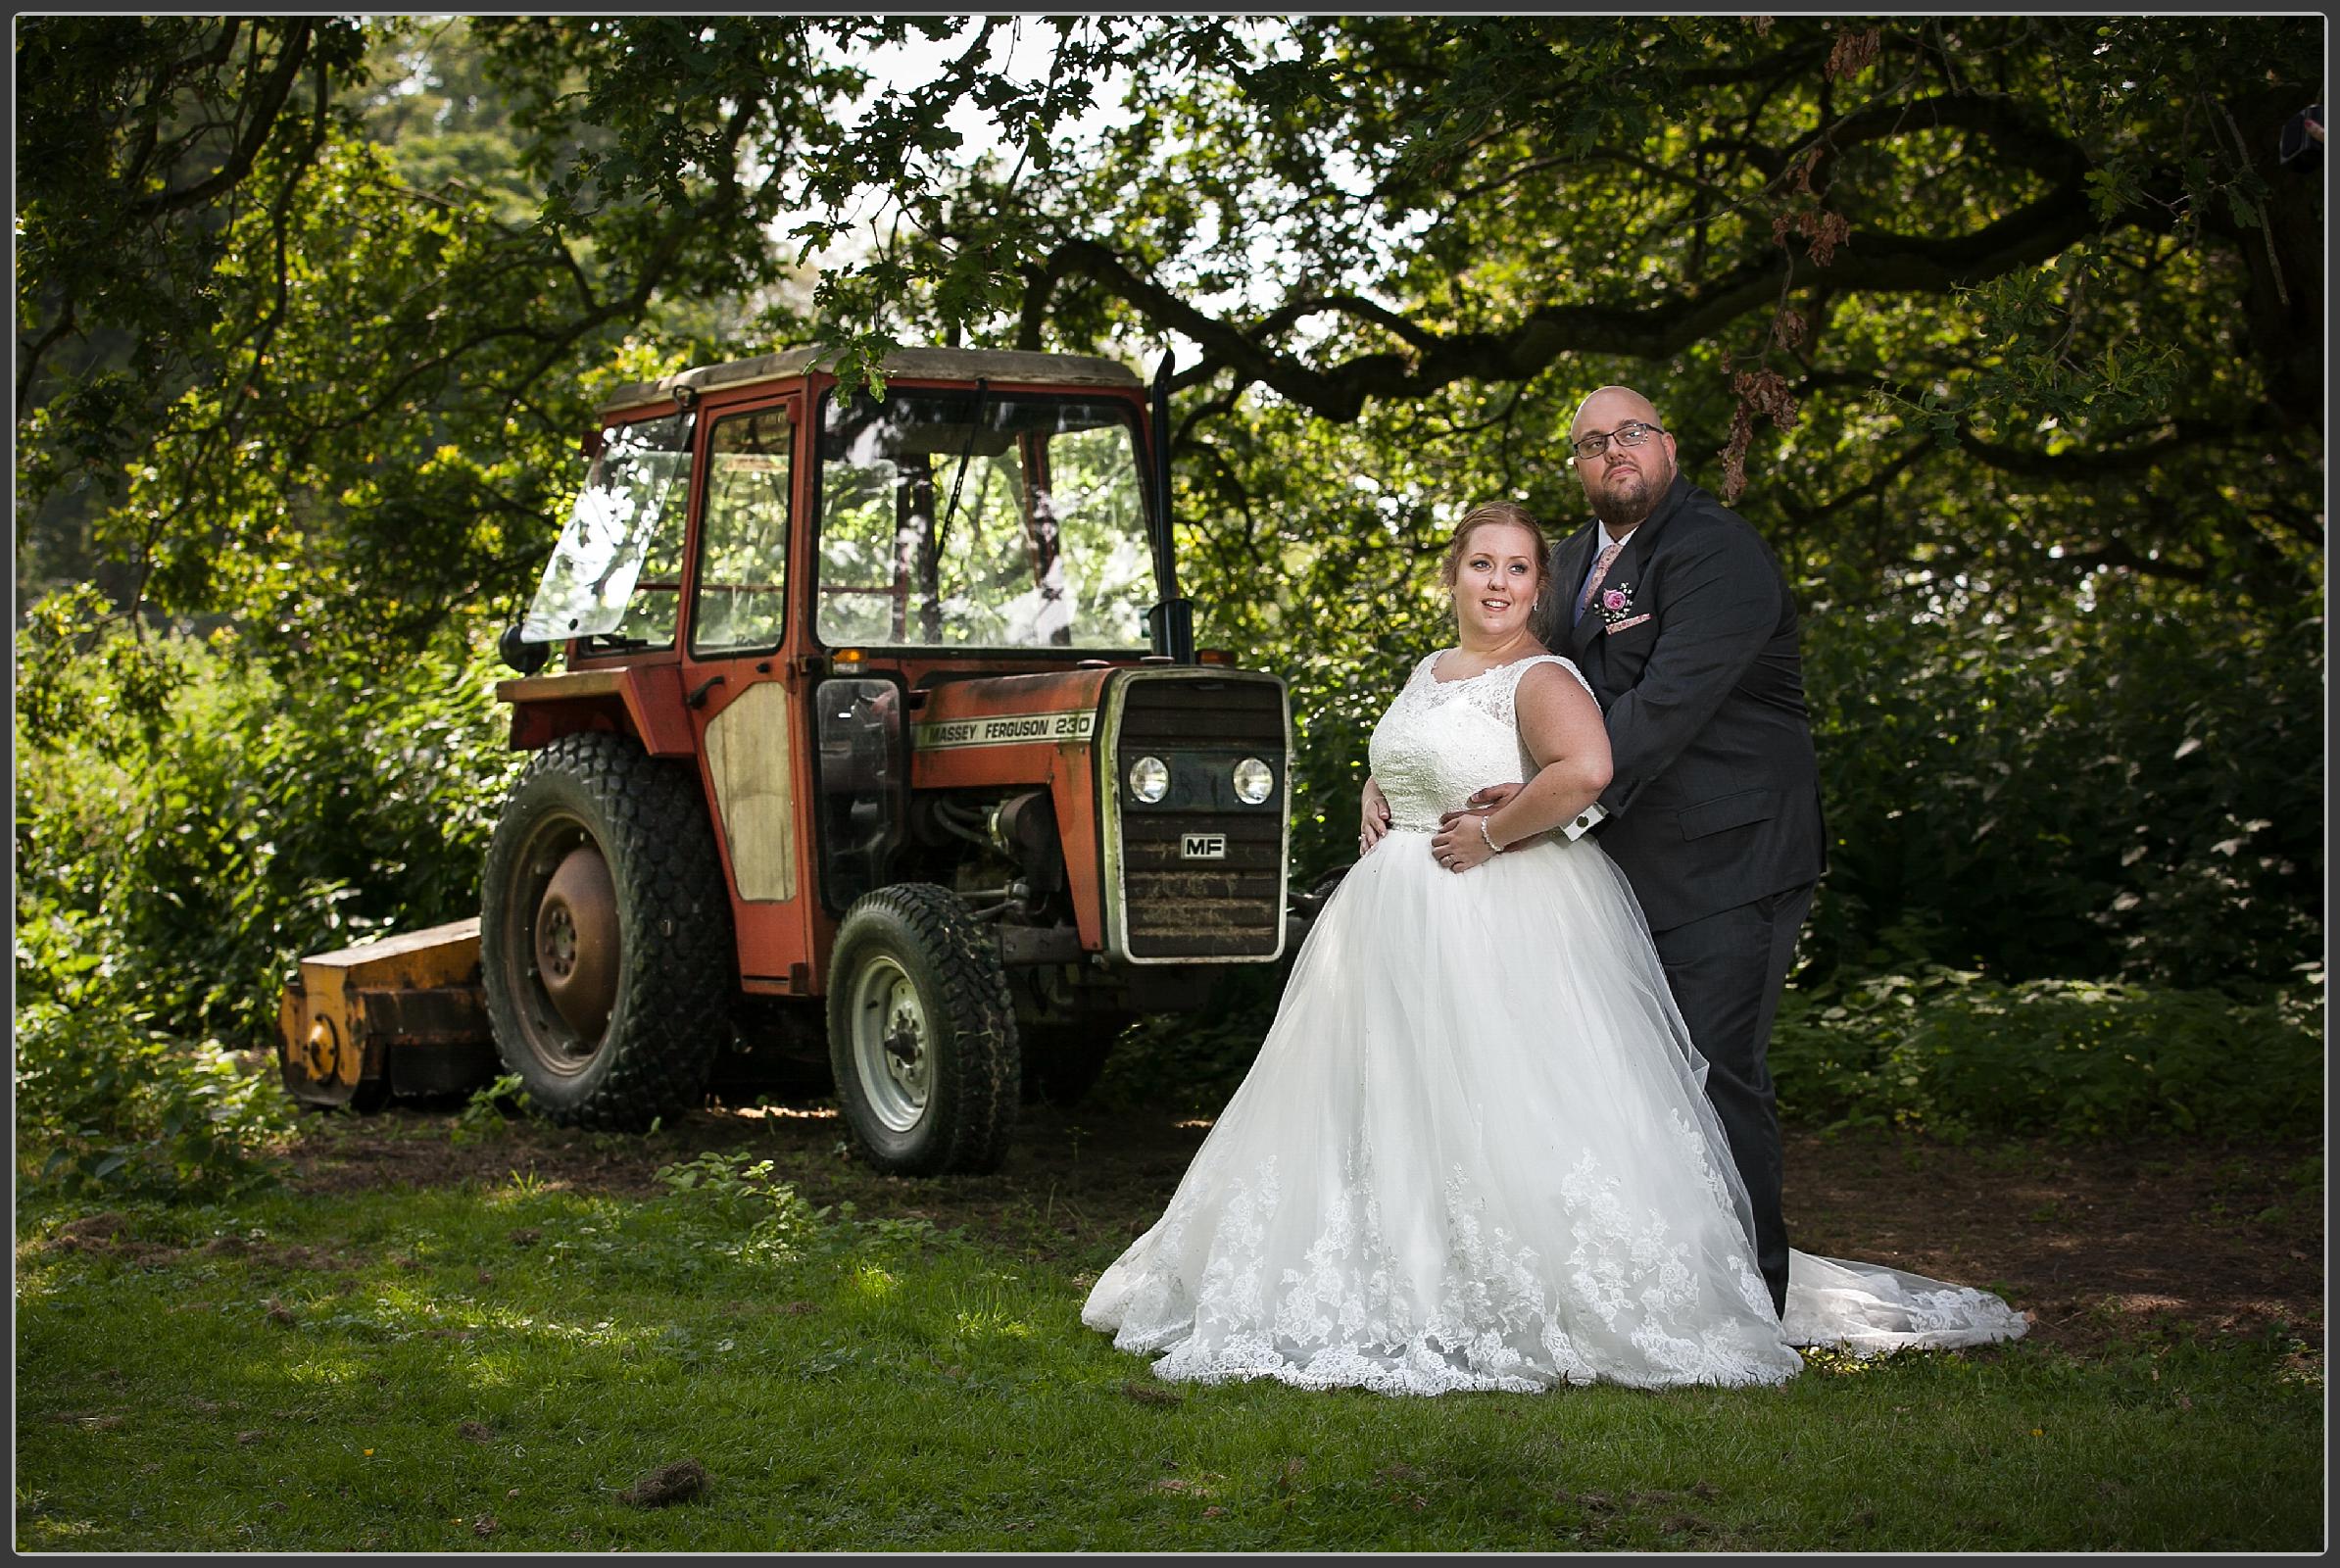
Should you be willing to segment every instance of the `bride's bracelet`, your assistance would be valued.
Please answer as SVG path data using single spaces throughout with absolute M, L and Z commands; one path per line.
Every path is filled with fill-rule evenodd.
M 1498 855 L 1505 852 L 1504 847 L 1495 844 L 1487 827 L 1487 816 L 1483 814 L 1477 820 L 1484 841 L 1491 853 Z

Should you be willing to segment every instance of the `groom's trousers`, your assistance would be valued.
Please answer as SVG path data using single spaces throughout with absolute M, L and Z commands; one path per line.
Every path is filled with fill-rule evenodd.
M 1782 1148 L 1773 1082 L 1766 1059 L 1771 1031 L 1800 928 L 1812 902 L 1815 884 L 1807 884 L 1651 934 L 1673 994 L 1696 1048 L 1709 1064 L 1705 1090 L 1718 1115 L 1751 1202 L 1757 1266 L 1778 1311 L 1784 1312 L 1788 1268 L 1788 1244 L 1781 1210 Z

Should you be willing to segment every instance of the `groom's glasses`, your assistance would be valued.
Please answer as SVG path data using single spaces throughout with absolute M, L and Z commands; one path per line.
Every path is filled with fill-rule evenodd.
M 1573 442 L 1573 449 L 1580 460 L 1589 461 L 1602 455 L 1611 441 L 1624 448 L 1638 448 L 1651 436 L 1665 433 L 1662 427 L 1639 421 L 1631 421 L 1610 432 L 1596 432 L 1588 434 Z

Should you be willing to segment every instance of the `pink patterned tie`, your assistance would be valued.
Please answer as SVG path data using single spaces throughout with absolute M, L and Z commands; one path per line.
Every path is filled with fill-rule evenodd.
M 1601 551 L 1576 603 L 1572 624 L 1581 620 L 1623 546 L 1621 541 L 1609 545 Z

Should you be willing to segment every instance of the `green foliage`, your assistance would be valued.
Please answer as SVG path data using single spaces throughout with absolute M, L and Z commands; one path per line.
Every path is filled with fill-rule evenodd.
M 514 759 L 505 750 L 488 659 L 430 652 L 366 679 L 340 670 L 289 684 L 231 658 L 187 647 L 182 656 L 198 670 L 152 746 L 109 758 L 77 741 L 27 749 L 18 815 L 20 922 L 56 912 L 91 922 L 109 978 L 151 1009 L 160 1028 L 258 1045 L 272 1035 L 276 991 L 297 955 L 350 944 L 372 932 L 441 923 L 475 908 L 477 866 Z
M 65 984 L 23 955 L 95 951 L 116 1038 L 258 1043 L 290 955 L 463 908 L 506 765 L 474 677 L 457 694 L 421 666 L 518 601 L 550 547 L 596 393 L 613 383 L 819 337 L 852 381 L 896 340 L 1099 350 L 1138 360 L 1178 334 L 1176 514 L 1205 638 L 1289 678 L 1296 732 L 1295 886 L 1346 863 L 1370 725 L 1411 662 L 1450 636 L 1428 564 L 1463 509 L 1509 495 L 1563 530 L 1583 514 L 1558 440 L 1584 388 L 1619 379 L 1652 391 L 1695 481 L 1733 488 L 1798 591 L 1836 859 L 1814 914 L 1814 981 L 1936 957 L 2006 981 L 2096 975 L 2189 991 L 2282 980 L 2321 940 L 2322 187 L 2273 164 L 2277 126 L 2316 94 L 2321 32 L 2305 17 L 1655 18 L 32 18 L 19 31 L 20 718 L 20 983 L 37 1000 Z M 1184 1037 L 1213 1073 L 1242 1051 L 1214 1022 Z M 225 624 L 242 658 L 225 669 L 179 635 Z
M 279 992 L 300 955 L 350 945 L 369 934 L 442 923 L 475 910 L 478 864 L 513 758 L 506 751 L 485 659 L 431 652 L 364 679 L 338 671 L 288 684 L 225 653 L 179 643 L 169 654 L 186 680 L 148 732 L 108 725 L 35 741 L 20 713 L 15 970 L 21 1024 L 16 1071 L 20 1128 L 51 1176 L 208 1184 L 268 1140 L 285 1110 L 271 1066 L 248 1080 L 226 1070 L 228 1053 L 272 1050 Z
M 1972 383 L 1972 400 L 1986 410 L 2007 412 L 2045 426 L 2117 443 L 2124 431 L 2168 409 L 2186 367 L 2175 345 L 2121 336 L 2098 343 L 2084 358 L 2073 352 L 2087 296 L 2118 292 L 2118 258 L 2105 249 L 2076 246 L 2029 270 L 2012 270 L 1960 294 L 1960 304 L 1972 316 L 1975 341 L 1989 347 Z M 1943 408 L 1941 429 L 1955 430 L 1955 411 Z
M 84 947 L 64 955 L 40 949 L 66 933 L 51 921 L 29 931 L 21 922 L 18 942 L 19 991 L 14 1019 L 18 1178 L 24 1187 L 63 1193 L 150 1193 L 175 1197 L 226 1195 L 269 1178 L 267 1155 L 290 1130 L 293 1111 L 272 1075 L 215 1040 L 185 1041 L 154 1028 L 136 1008 L 120 1004 L 88 971 L 100 960 Z
M 1220 980 L 1208 1004 L 1196 1011 L 1150 1015 L 1136 1022 L 1115 1041 L 1091 1096 L 1101 1106 L 1168 1105 L 1194 1115 L 1216 1115 L 1242 1083 L 1274 1017 L 1288 962 L 1273 969 L 1238 969 Z
M 888 343 L 928 338 L 1127 351 L 1176 330 L 1203 347 L 1181 382 L 1210 419 L 1266 417 L 1276 401 L 1336 423 L 1471 395 L 1621 370 L 1712 408 L 1683 423 L 1816 520 L 1905 476 L 1930 500 L 1966 477 L 1933 436 L 2066 503 L 2031 511 L 2078 548 L 2121 540 L 2138 570 L 2193 570 L 2216 538 L 2262 575 L 2317 547 L 2300 476 L 2318 461 L 2320 231 L 2315 191 L 2272 164 L 2276 127 L 2316 90 L 2316 28 L 2301 18 L 655 18 L 39 20 L 24 29 L 23 428 L 26 500 L 78 496 L 39 517 L 38 586 L 92 555 L 120 561 L 116 594 L 186 612 L 243 612 L 304 647 L 357 624 L 410 638 L 464 600 L 512 592 L 508 570 L 543 549 L 527 527 L 585 411 L 576 384 L 636 331 L 696 357 L 820 336 L 855 379 Z M 268 591 L 272 562 L 305 541 L 339 572 L 325 614 Z M 1756 405 L 1781 417 L 1777 451 L 1745 451 Z M 2217 491 L 2201 514 L 2134 498 Z M 398 566 L 396 605 L 366 595 L 379 564 Z
M 504 1134 L 514 1119 L 527 1113 L 532 1106 L 518 1073 L 501 1073 L 469 1095 L 449 1131 L 450 1141 L 457 1145 L 490 1141 Z
M 1977 594 L 1934 598 L 1934 612 L 1905 603 L 1815 618 L 1804 645 L 1832 844 L 1806 949 L 1821 975 L 1839 963 L 1860 971 L 1921 956 L 2012 979 L 2103 974 L 2190 989 L 2279 983 L 2318 950 L 2323 922 L 2321 615 L 2315 603 L 2262 606 L 2109 579 L 2080 606 Z M 1926 933 L 1904 955 L 1887 936 L 1896 928 Z
M 2299 994 L 2240 1003 L 2224 992 L 2165 990 L 2130 984 L 2037 980 L 2005 986 L 1972 971 L 1923 964 L 1911 973 L 1866 974 L 1818 991 L 1790 990 L 1776 1025 L 1769 1060 L 1785 1116 L 1801 1124 L 1839 1127 L 1891 1126 L 1959 1141 L 1977 1134 L 2049 1134 L 2070 1139 L 2122 1139 L 2174 1134 L 2232 1141 L 2311 1136 L 2323 1122 L 2322 978 L 2318 969 Z
M 104 760 L 117 762 L 133 747 L 154 748 L 159 742 L 162 712 L 186 676 L 176 645 L 164 639 L 139 636 L 137 624 L 122 625 L 103 592 L 91 583 L 76 583 L 45 595 L 24 609 L 19 629 L 16 717 L 20 736 L 38 745 L 77 735 Z
M 774 1179 L 771 1158 L 753 1159 L 737 1152 L 707 1151 L 692 1159 L 661 1166 L 656 1175 L 674 1199 L 686 1200 L 706 1211 L 732 1232 L 745 1256 L 776 1263 L 797 1256 L 830 1219 L 830 1209 L 813 1207 L 790 1182 Z
M 63 396 L 30 416 L 19 493 L 36 498 L 58 485 L 83 485 L 116 497 L 171 401 L 188 385 L 187 367 L 219 320 L 222 298 L 214 271 L 237 259 L 225 232 L 238 212 L 257 206 L 255 169 L 296 167 L 341 120 L 331 101 L 343 84 L 363 76 L 361 24 L 350 19 L 223 20 L 182 17 L 28 17 L 16 34 L 18 78 L 24 86 L 16 122 L 24 177 L 19 190 L 17 320 L 24 334 L 20 388 L 29 385 L 45 358 Z

